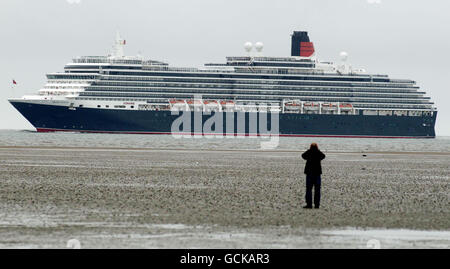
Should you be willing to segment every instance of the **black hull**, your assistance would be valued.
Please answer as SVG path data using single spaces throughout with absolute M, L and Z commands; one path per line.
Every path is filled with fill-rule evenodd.
M 180 116 L 171 114 L 171 111 L 150 111 L 83 108 L 70 109 L 64 106 L 59 106 L 32 104 L 23 102 L 11 101 L 12 105 L 40 132 L 51 131 L 63 131 L 121 133 L 164 134 L 172 134 L 172 123 Z M 316 136 L 339 137 L 371 137 L 394 138 L 435 138 L 434 128 L 437 114 L 435 111 L 432 116 L 392 116 L 305 114 L 279 113 L 279 132 L 274 132 L 282 136 Z M 234 112 L 233 120 L 230 116 L 229 120 L 235 124 L 232 130 L 227 123 L 227 113 L 223 113 L 223 124 L 222 131 L 210 132 L 203 131 L 204 135 L 225 133 L 235 135 L 264 135 L 268 133 L 259 130 L 271 130 L 271 113 L 267 114 L 268 120 L 263 121 L 267 126 L 260 125 L 256 128 L 252 128 L 249 119 L 264 113 L 246 113 L 240 114 L 245 116 L 245 129 L 238 127 L 238 114 Z M 180 133 L 202 133 L 192 115 L 191 128 L 180 128 L 187 131 L 180 131 Z M 212 116 L 204 114 L 201 118 L 201 127 Z

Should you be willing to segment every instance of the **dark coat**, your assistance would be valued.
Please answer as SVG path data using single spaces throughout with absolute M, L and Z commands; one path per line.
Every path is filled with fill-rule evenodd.
M 302 154 L 302 158 L 306 160 L 306 163 L 304 173 L 308 175 L 322 175 L 321 160 L 325 159 L 325 154 L 323 154 L 320 150 L 316 149 L 310 149 L 308 150 Z

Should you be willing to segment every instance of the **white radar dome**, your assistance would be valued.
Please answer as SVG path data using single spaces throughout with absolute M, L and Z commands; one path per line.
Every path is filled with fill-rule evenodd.
M 244 45 L 245 50 L 248 52 L 250 52 L 252 50 L 253 46 L 254 45 L 250 42 L 246 42 Z
M 264 46 L 265 45 L 261 42 L 257 42 L 255 45 L 255 49 L 259 52 L 261 52 Z
M 346 61 L 348 58 L 348 53 L 344 51 L 343 51 L 340 53 L 340 57 L 342 61 Z

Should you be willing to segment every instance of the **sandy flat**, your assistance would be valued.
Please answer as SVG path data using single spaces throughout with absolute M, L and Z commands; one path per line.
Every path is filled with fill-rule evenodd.
M 321 210 L 305 210 L 300 207 L 304 204 L 304 163 L 299 157 L 301 151 L 221 150 L 205 150 L 146 148 L 138 149 L 108 148 L 20 147 L 0 147 L 0 248 L 64 248 L 68 239 L 78 238 L 84 248 L 105 247 L 119 248 L 124 247 L 177 248 L 182 247 L 230 248 L 341 247 L 358 248 L 367 247 L 367 240 L 381 240 L 381 247 L 444 247 L 449 245 L 450 215 L 449 201 L 450 171 L 449 152 L 363 152 L 328 152 L 323 165 L 323 197 Z M 389 231 L 404 231 L 408 234 L 398 232 L 397 238 Z

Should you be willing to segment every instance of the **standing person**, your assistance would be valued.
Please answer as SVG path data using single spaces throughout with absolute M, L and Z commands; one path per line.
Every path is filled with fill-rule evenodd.
M 302 158 L 306 160 L 306 163 L 304 171 L 306 175 L 306 193 L 305 197 L 306 201 L 306 205 L 302 208 L 312 208 L 312 189 L 314 186 L 314 202 L 315 208 L 319 208 L 320 204 L 321 175 L 322 174 L 321 161 L 325 158 L 325 154 L 320 151 L 316 143 L 312 143 L 309 150 L 308 150 L 302 154 Z

